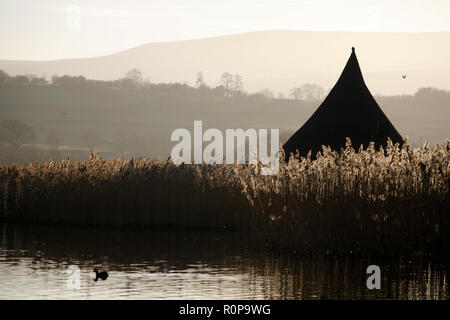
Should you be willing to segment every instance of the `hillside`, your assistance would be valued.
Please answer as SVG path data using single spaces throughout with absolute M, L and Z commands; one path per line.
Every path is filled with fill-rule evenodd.
M 307 82 L 314 82 L 328 89 L 336 82 L 352 46 L 356 47 L 366 82 L 372 93 L 387 95 L 406 93 L 412 94 L 420 87 L 432 86 L 450 91 L 450 32 L 432 33 L 376 33 L 289 31 L 261 31 L 213 38 L 163 43 L 150 43 L 106 56 L 83 59 L 70 59 L 51 61 L 14 61 L 0 60 L 0 68 L 11 74 L 35 74 L 39 76 L 45 74 L 48 78 L 54 74 L 84 75 L 88 78 L 107 80 L 120 78 L 131 68 L 136 67 L 153 82 L 188 82 L 193 83 L 197 72 L 202 71 L 208 84 L 217 85 L 222 72 L 238 73 L 243 77 L 246 91 L 254 92 L 267 87 L 277 92 L 287 93 L 289 89 Z M 402 79 L 401 74 L 408 74 L 407 79 Z
M 23 160 L 38 160 L 51 155 L 55 157 L 79 157 L 86 158 L 91 147 L 99 151 L 104 158 L 140 156 L 167 158 L 174 144 L 170 140 L 171 132 L 177 128 L 186 128 L 193 131 L 193 120 L 202 120 L 204 128 L 280 128 L 280 141 L 283 142 L 308 119 L 320 103 L 283 99 L 269 99 L 259 95 L 252 95 L 227 98 L 217 94 L 211 89 L 202 90 L 185 86 L 161 87 L 157 85 L 146 90 L 128 91 L 104 88 L 43 86 L 11 86 L 0 86 L 0 120 L 19 120 L 30 126 L 37 133 L 37 139 L 32 146 L 23 146 L 24 155 L 17 156 L 8 144 L 0 142 L 0 161 Z M 450 92 L 427 89 L 423 89 L 413 95 L 383 97 L 379 96 L 374 97 L 402 136 L 409 136 L 411 143 L 417 145 L 429 140 L 433 143 L 443 143 L 445 139 L 450 137 L 448 127 L 450 119 Z M 50 143 L 48 138 L 53 135 L 57 137 L 57 142 Z M 55 145 L 59 152 L 56 154 L 51 152 Z

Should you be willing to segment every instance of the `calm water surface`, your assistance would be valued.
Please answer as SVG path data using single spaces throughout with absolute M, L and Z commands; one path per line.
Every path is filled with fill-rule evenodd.
M 193 232 L 175 233 L 166 231 L 93 229 L 0 224 L 0 299 L 375 299 L 449 299 L 450 293 L 448 282 L 449 264 L 425 262 L 421 258 L 409 259 L 394 258 L 387 261 L 378 261 L 373 258 L 343 258 L 305 257 L 293 255 L 276 255 L 250 250 L 243 239 L 228 232 Z M 379 264 L 382 272 L 382 290 L 367 290 L 365 269 L 371 264 Z M 80 268 L 80 289 L 67 287 L 69 265 Z M 91 276 L 94 267 L 110 272 L 107 280 L 94 282 Z

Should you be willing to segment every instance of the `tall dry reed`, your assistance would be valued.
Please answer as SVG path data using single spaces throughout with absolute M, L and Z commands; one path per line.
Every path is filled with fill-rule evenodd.
M 420 248 L 447 248 L 450 231 L 449 189 L 450 181 L 450 141 L 443 145 L 431 147 L 427 144 L 422 149 L 412 149 L 405 143 L 401 148 L 389 142 L 386 150 L 377 150 L 371 145 L 365 150 L 353 151 L 350 141 L 340 153 L 324 148 L 315 161 L 308 157 L 282 162 L 278 174 L 266 177 L 259 173 L 259 165 L 175 165 L 171 162 L 143 159 L 105 161 L 93 154 L 90 161 L 65 160 L 61 161 L 33 162 L 23 165 L 0 166 L 0 219 L 4 221 L 93 225 L 125 226 L 221 228 L 226 227 L 240 229 L 262 244 L 284 248 L 346 250 L 372 249 L 397 250 Z

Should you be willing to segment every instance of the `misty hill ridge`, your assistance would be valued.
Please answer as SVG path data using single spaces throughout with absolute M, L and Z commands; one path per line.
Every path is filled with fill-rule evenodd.
M 357 48 L 360 63 L 363 67 L 365 79 L 374 94 L 414 93 L 419 87 L 430 86 L 450 90 L 450 32 L 426 33 L 377 33 L 353 32 L 276 31 L 262 31 L 212 38 L 147 44 L 106 56 L 81 59 L 66 59 L 50 61 L 22 61 L 0 60 L 0 68 L 11 74 L 45 74 L 48 78 L 53 74 L 83 75 L 88 78 L 108 80 L 120 78 L 130 69 L 134 67 L 139 69 L 153 82 L 188 82 L 193 83 L 197 72 L 202 71 L 208 84 L 217 85 L 222 72 L 238 73 L 243 76 L 246 91 L 252 92 L 265 88 L 286 93 L 291 88 L 306 82 L 315 82 L 328 89 L 334 84 L 347 58 L 348 50 L 353 46 Z M 401 77 L 402 73 L 409 75 L 403 82 Z

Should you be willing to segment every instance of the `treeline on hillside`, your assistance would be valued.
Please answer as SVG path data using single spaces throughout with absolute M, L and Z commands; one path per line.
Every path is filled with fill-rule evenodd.
M 419 105 L 424 107 L 422 108 L 426 108 L 430 106 L 438 106 L 444 109 L 450 109 L 450 91 L 440 89 L 431 87 L 424 87 L 418 89 L 415 94 L 411 95 L 405 95 L 383 96 L 380 95 L 375 97 L 377 101 L 379 101 L 381 105 L 388 104 L 394 104 L 398 106 L 404 106 Z
M 224 72 L 220 78 L 220 85 L 212 87 L 207 84 L 205 80 L 202 72 L 198 72 L 195 79 L 195 85 L 191 86 L 187 82 L 181 83 L 153 83 L 148 79 L 144 78 L 142 72 L 135 68 L 133 68 L 125 74 L 123 78 L 108 81 L 88 79 L 81 75 L 77 76 L 65 75 L 60 76 L 53 75 L 49 82 L 44 76 L 40 77 L 31 74 L 11 76 L 3 70 L 0 70 L 0 85 L 21 86 L 54 86 L 70 88 L 102 88 L 119 90 L 136 91 L 181 92 L 192 92 L 196 91 L 204 94 L 216 96 L 227 97 L 247 96 L 249 95 L 244 89 L 244 83 L 241 75 Z M 287 97 L 291 99 L 312 102 L 321 100 L 324 96 L 325 90 L 320 86 L 316 84 L 306 83 L 291 89 Z M 256 93 L 250 94 L 250 96 L 268 99 L 286 99 L 285 93 L 280 92 L 276 95 L 271 89 L 265 88 Z
M 281 95 L 277 96 L 267 88 L 256 94 L 246 94 L 241 76 L 227 73 L 222 74 L 220 86 L 209 87 L 201 72 L 197 74 L 194 86 L 178 83 L 155 84 L 145 79 L 138 69 L 132 69 L 121 79 L 111 81 L 89 80 L 82 76 L 53 76 L 50 81 L 32 76 L 11 76 L 0 70 L 0 163 L 24 162 L 46 158 L 60 159 L 65 158 L 86 158 L 90 149 L 98 150 L 106 160 L 121 157 L 129 158 L 141 156 L 166 158 L 170 153 L 171 144 L 168 137 L 174 128 L 191 127 L 193 120 L 202 119 L 207 127 L 226 128 L 280 128 L 280 143 L 284 143 L 307 119 L 319 105 L 324 93 L 319 86 L 304 84 L 297 90 L 291 90 L 290 100 Z M 420 88 L 414 95 L 376 96 L 375 98 L 389 118 L 403 136 L 409 136 L 411 145 L 422 146 L 428 139 L 434 143 L 442 143 L 448 136 L 448 123 L 450 119 L 450 92 L 434 88 Z
M 0 70 L 0 85 L 42 85 L 63 87 L 70 88 L 79 88 L 83 87 L 112 89 L 123 90 L 136 90 L 136 91 L 157 89 L 160 90 L 169 90 L 181 92 L 185 92 L 191 90 L 200 90 L 223 96 L 235 96 L 244 94 L 242 79 L 238 74 L 234 76 L 228 73 L 224 73 L 221 80 L 221 85 L 213 88 L 207 86 L 201 73 L 197 74 L 196 87 L 191 86 L 186 83 L 158 83 L 160 84 L 151 83 L 148 79 L 144 79 L 142 72 L 137 69 L 133 68 L 125 74 L 123 78 L 109 81 L 88 79 L 81 75 L 77 76 L 65 75 L 59 76 L 54 74 L 49 81 L 44 77 L 38 77 L 32 74 L 11 76 L 3 70 Z
M 69 88 L 79 88 L 108 89 L 132 91 L 146 91 L 162 93 L 188 93 L 214 96 L 221 97 L 240 97 L 247 96 L 258 99 L 290 99 L 302 101 L 308 103 L 316 103 L 321 101 L 326 95 L 324 88 L 319 85 L 311 83 L 305 83 L 290 89 L 287 95 L 281 92 L 275 94 L 270 88 L 265 88 L 256 93 L 248 94 L 244 89 L 244 83 L 242 78 L 239 74 L 223 73 L 220 79 L 220 85 L 214 86 L 210 86 L 206 83 L 202 71 L 197 74 L 195 80 L 195 85 L 191 85 L 186 82 L 182 83 L 153 83 L 148 79 L 143 76 L 142 72 L 135 68 L 133 68 L 125 74 L 122 78 L 108 81 L 102 80 L 88 79 L 81 75 L 77 76 L 65 75 L 59 76 L 54 74 L 49 81 L 44 76 L 40 77 L 30 74 L 12 76 L 0 69 L 0 86 L 53 86 Z M 430 105 L 446 107 L 450 104 L 450 91 L 443 90 L 431 87 L 418 88 L 414 95 L 377 96 L 376 99 L 383 104 L 384 103 L 400 105 L 420 104 L 425 106 Z

